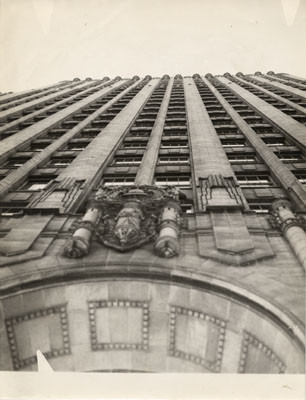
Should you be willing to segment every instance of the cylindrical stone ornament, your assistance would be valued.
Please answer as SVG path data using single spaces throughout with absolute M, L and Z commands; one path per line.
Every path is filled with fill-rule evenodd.
M 286 200 L 276 200 L 272 205 L 273 212 L 277 222 L 284 235 L 288 241 L 296 256 L 305 270 L 306 270 L 306 234 L 303 228 L 302 224 L 292 211 L 291 203 Z
M 164 207 L 161 212 L 160 221 L 160 229 L 158 237 L 155 243 L 155 251 L 158 255 L 162 257 L 169 258 L 179 254 L 180 248 L 178 238 L 179 234 L 180 216 L 181 209 L 179 205 L 174 201 L 169 201 Z
M 100 218 L 101 214 L 101 210 L 98 208 L 93 206 L 88 209 L 80 223 L 80 227 L 76 230 L 71 238 L 67 242 L 64 247 L 63 252 L 64 255 L 71 258 L 78 258 L 87 255 L 89 251 L 93 227 L 94 227 Z

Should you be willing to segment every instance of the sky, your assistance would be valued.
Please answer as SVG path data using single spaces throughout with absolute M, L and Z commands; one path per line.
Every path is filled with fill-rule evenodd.
M 213 73 L 217 74 L 242 72 L 247 73 L 274 71 L 285 72 L 306 77 L 306 0 L 0 0 L 0 92 L 19 91 L 40 87 L 63 80 L 70 80 L 76 77 L 99 79 L 105 76 L 114 77 L 118 75 L 125 77 L 152 75 L 156 76 L 181 74 L 186 75 Z

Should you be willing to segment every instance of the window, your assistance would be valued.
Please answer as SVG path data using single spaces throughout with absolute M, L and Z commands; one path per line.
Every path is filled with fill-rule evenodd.
M 88 144 L 88 142 L 76 142 L 74 143 L 69 143 L 67 146 L 67 150 L 72 150 L 79 151 L 84 149 Z
M 189 214 L 194 214 L 194 206 L 192 201 L 188 199 L 183 199 L 181 203 L 181 208 L 184 213 Z
M 56 128 L 52 129 L 54 130 L 49 131 L 47 135 L 46 134 L 46 138 L 50 138 L 51 139 L 55 138 L 55 139 L 60 137 L 64 134 L 66 133 L 67 129 L 59 128 L 54 129 Z
M 24 166 L 22 165 L 30 159 L 31 158 L 14 158 L 10 159 L 2 166 L 6 167 L 19 168 L 17 167 Z
M 31 144 L 28 150 L 29 151 L 39 151 L 43 149 L 48 146 L 51 142 L 35 142 L 31 143 Z
M 191 179 L 189 175 L 181 175 L 183 174 L 177 175 L 172 175 L 168 174 L 170 175 L 156 175 L 155 180 L 155 184 L 158 186 L 176 186 L 185 187 L 189 188 L 191 185 Z
M 113 164 L 120 165 L 130 164 L 137 165 L 141 164 L 142 158 L 143 157 L 134 156 L 136 157 L 115 157 Z
M 162 164 L 189 164 L 189 160 L 188 156 L 160 156 L 159 159 L 159 163 Z
M 66 158 L 57 158 L 51 159 L 47 165 L 49 168 L 49 166 L 58 167 L 68 167 L 66 166 L 70 165 L 74 158 L 70 157 L 68 158 L 64 157 Z
M 236 154 L 234 155 L 229 155 L 227 156 L 229 161 L 232 163 L 236 163 L 234 162 L 240 163 L 255 162 L 256 160 L 256 159 L 255 155 L 247 154 Z
M 162 141 L 161 148 L 167 148 L 180 147 L 187 148 L 188 146 L 188 145 L 187 141 Z
M 19 190 L 26 191 L 24 190 L 33 191 L 37 191 L 45 189 L 55 176 L 52 176 L 52 178 L 50 177 L 38 177 L 36 178 L 32 177 L 27 180 L 19 189 Z
M 135 178 L 135 176 L 108 176 L 110 177 L 105 177 L 102 184 L 105 186 L 108 186 L 133 185 Z
M 294 153 L 288 152 L 289 153 L 281 152 L 277 152 L 275 153 L 280 160 L 285 161 L 297 161 L 302 160 L 304 159 L 302 153 L 298 152 Z
M 249 206 L 251 210 L 259 214 L 267 214 L 270 212 L 271 202 L 265 201 L 259 202 L 261 201 L 248 201 Z
M 232 139 L 234 140 L 228 139 L 221 139 L 221 143 L 223 147 L 244 147 L 245 145 L 245 141 L 242 139 Z
M 294 170 L 294 174 L 299 181 L 300 183 L 305 184 L 306 184 L 306 172 L 295 172 Z
M 221 136 L 222 134 L 227 135 L 238 135 L 240 134 L 239 130 L 235 126 L 231 127 L 229 125 L 226 125 L 222 126 L 215 126 L 216 132 Z
M 30 191 L 43 190 L 47 185 L 47 183 L 34 183 L 26 189 Z
M 242 188 L 245 187 L 253 186 L 268 187 L 272 185 L 272 181 L 268 175 L 262 175 L 264 174 L 260 175 L 236 175 L 238 182 Z
M 284 138 L 262 138 L 264 142 L 265 142 L 268 147 L 273 146 L 283 146 L 288 145 Z
M 257 204 L 255 205 L 250 205 L 250 209 L 255 212 L 259 214 L 268 214 L 269 212 L 269 205 L 262 205 Z
M 5 217 L 22 217 L 23 215 L 23 209 L 17 208 L 2 208 L 0 211 L 0 216 Z
M 93 138 L 97 136 L 100 132 L 100 129 L 92 128 L 85 128 L 87 129 L 83 129 L 81 133 L 81 137 L 86 138 Z
M 187 136 L 187 131 L 185 130 L 181 131 L 164 131 L 163 136 L 169 136 L 167 137 L 172 136 L 172 137 L 175 136 Z
M 186 122 L 185 118 L 167 118 L 165 122 L 165 128 L 168 127 L 176 127 L 174 126 L 186 127 Z
M 123 143 L 123 148 L 141 148 L 145 149 L 147 144 L 146 142 L 125 142 L 127 143 Z

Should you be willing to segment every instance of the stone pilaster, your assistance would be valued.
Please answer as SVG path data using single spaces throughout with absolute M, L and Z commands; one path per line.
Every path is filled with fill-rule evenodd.
M 147 146 L 146 150 L 143 156 L 142 162 L 138 170 L 135 180 L 135 185 L 149 185 L 153 184 L 154 175 L 158 157 L 161 140 L 169 103 L 174 80 L 172 77 L 169 81 L 166 91 L 154 124 Z
M 36 93 L 46 90 L 50 88 L 58 88 L 63 87 L 70 84 L 73 81 L 63 81 L 58 83 L 49 85 L 39 88 L 30 90 L 26 90 L 21 92 L 8 93 L 4 95 L 1 96 L 0 103 L 1 104 L 14 100 L 25 98 L 29 95 L 29 96 Z
M 61 105 L 65 104 L 75 97 L 72 96 L 75 92 L 77 88 L 78 90 L 82 89 L 84 90 L 92 87 L 93 85 L 92 81 L 91 83 L 86 82 L 81 84 L 78 82 L 73 82 L 73 84 L 67 86 L 59 92 L 57 92 L 57 96 L 67 95 L 71 94 L 71 97 L 67 97 L 62 100 L 58 101 L 56 97 L 53 101 L 51 105 L 47 105 L 39 110 L 32 109 L 34 111 L 24 116 L 20 115 L 20 117 L 13 120 L 13 121 L 5 123 L 4 125 L 0 126 L 0 134 L 6 131 L 6 130 L 15 128 L 19 125 L 27 121 L 31 121 L 34 117 L 45 113 Z M 80 93 L 76 94 L 79 95 Z
M 265 88 L 255 84 L 253 81 L 254 80 L 258 82 L 261 82 L 260 78 L 252 76 L 253 77 L 243 75 L 242 73 L 238 73 L 237 75 L 236 73 L 236 79 L 242 83 L 246 83 L 255 89 L 259 90 L 263 93 L 264 93 L 281 102 L 295 109 L 296 110 L 306 114 L 306 108 L 299 105 L 289 100 L 266 89 Z M 251 78 L 253 82 L 251 82 L 246 78 Z
M 45 90 L 41 92 L 29 95 L 24 98 L 18 99 L 14 99 L 4 104 L 0 104 L 0 116 L 3 112 L 5 114 L 10 111 L 16 109 L 17 107 L 24 106 L 29 103 L 38 99 L 43 99 L 50 96 L 51 95 L 55 95 L 55 100 L 58 95 L 58 91 L 61 89 L 56 87 L 52 87 L 50 88 Z M 69 87 L 73 84 L 71 84 L 67 86 Z
M 243 88 L 225 77 L 217 77 L 218 81 L 222 83 L 226 87 L 230 90 L 237 95 L 254 109 L 261 115 L 269 120 L 271 124 L 278 128 L 293 140 L 299 145 L 306 149 L 306 126 L 298 122 L 292 118 L 268 103 L 254 95 L 254 94 Z
M 292 80 L 297 81 L 303 84 L 306 84 L 306 78 L 304 78 L 290 74 L 284 73 L 279 73 L 277 74 L 285 79 L 287 79 L 287 78 Z
M 217 257 L 222 260 L 226 258 L 225 252 L 229 252 L 233 254 L 238 254 L 242 252 L 254 252 L 254 247 L 250 235 L 246 226 L 242 211 L 248 208 L 246 201 L 237 181 L 233 170 L 228 160 L 217 133 L 213 125 L 203 102 L 193 80 L 187 80 L 185 77 L 185 93 L 192 157 L 195 174 L 195 179 L 198 185 L 199 207 L 200 210 L 209 212 L 214 234 L 214 241 L 217 243 L 216 248 Z M 205 246 L 205 240 L 199 231 L 198 236 L 199 249 L 200 255 Z M 206 255 L 210 252 L 203 251 Z
M 194 175 L 194 180 L 196 185 L 198 201 L 198 208 L 205 210 L 209 199 L 209 205 L 215 207 L 225 207 L 227 199 L 230 205 L 233 205 L 233 201 L 228 190 L 229 186 L 238 187 L 234 173 L 215 129 L 193 79 L 191 78 L 184 78 L 184 84 L 186 108 L 190 141 L 190 146 Z M 236 205 L 241 207 L 243 195 L 240 191 L 240 196 L 236 197 L 237 200 Z M 223 184 L 209 184 L 214 181 Z M 209 196 L 205 194 L 209 188 Z M 228 185 L 225 182 L 233 182 Z
M 16 115 L 21 114 L 25 111 L 41 104 L 43 104 L 49 101 L 51 101 L 57 98 L 60 94 L 57 90 L 54 94 L 54 92 L 47 94 L 42 93 L 40 97 L 38 99 L 34 99 L 31 101 L 26 102 L 12 107 L 6 110 L 0 111 L 0 121 L 4 121 L 6 118 L 15 116 Z
M 267 77 L 268 75 L 269 79 L 271 79 L 277 82 L 287 85 L 291 87 L 290 83 L 291 83 L 297 86 L 299 89 L 304 90 L 306 89 L 306 85 L 304 85 L 300 82 L 294 82 L 289 79 L 285 79 L 281 74 L 276 74 L 272 71 L 270 71 L 266 74 L 262 74 L 262 75 Z
M 58 176 L 56 180 L 59 184 L 67 179 L 74 179 L 85 184 L 82 188 L 70 203 L 67 211 L 72 211 L 76 210 L 89 193 L 92 188 L 98 181 L 101 177 L 104 169 L 110 159 L 123 139 L 144 105 L 150 97 L 153 92 L 160 81 L 158 77 L 149 81 L 139 92 L 107 126 L 103 129 L 65 170 Z M 62 197 L 55 196 L 54 201 L 52 201 L 53 207 L 58 208 L 62 207 Z M 42 201 L 36 207 L 41 208 L 45 208 Z M 50 203 L 50 198 L 45 200 Z
M 11 189 L 22 183 L 25 178 L 36 168 L 46 161 L 57 151 L 66 144 L 74 137 L 80 133 L 82 129 L 86 128 L 91 122 L 104 112 L 122 97 L 131 90 L 134 86 L 138 84 L 136 81 L 135 83 L 120 93 L 107 103 L 101 107 L 78 124 L 73 128 L 69 130 L 62 136 L 34 156 L 20 167 L 14 170 L 0 182 L 0 196 L 4 195 Z M 125 81 L 118 81 L 113 84 L 111 88 L 107 86 L 104 90 L 106 95 L 125 84 Z
M 297 96 L 304 100 L 306 99 L 306 95 L 305 91 L 302 90 L 297 88 L 294 88 L 283 83 L 276 81 L 271 80 L 267 79 L 271 76 L 267 75 L 264 75 L 259 72 L 258 72 L 253 76 L 260 79 L 262 83 L 268 84 L 276 88 L 284 91 L 288 93 L 289 94 Z M 251 75 L 250 75 L 250 76 L 254 77 Z
M 276 200 L 272 205 L 272 207 L 275 219 L 279 227 L 288 241 L 294 253 L 298 259 L 305 270 L 306 270 L 306 235 L 303 224 L 302 218 L 298 219 L 292 210 L 292 206 L 290 202 L 285 200 Z
M 273 174 L 289 194 L 292 199 L 300 209 L 305 209 L 306 205 L 306 192 L 305 188 L 296 178 L 286 166 L 279 159 L 273 152 L 256 133 L 233 108 L 210 82 L 207 78 L 202 77 L 203 80 L 218 100 L 228 114 L 232 119 L 254 149 L 258 155 L 265 163 Z M 236 87 L 240 88 L 241 87 L 234 83 L 237 94 L 242 92 L 237 90 Z M 249 93 L 244 88 L 242 94 L 246 92 Z M 252 98 L 254 105 L 256 101 Z M 230 83 L 227 87 L 231 88 Z M 252 95 L 261 101 L 256 96 Z M 221 78 L 218 79 L 223 82 Z
M 15 135 L 13 135 L 1 141 L 0 156 L 0 160 L 7 158 L 12 153 L 19 149 L 21 146 L 31 142 L 32 140 L 36 139 L 41 135 L 47 132 L 55 126 L 90 104 L 97 100 L 105 94 L 105 86 L 109 86 L 110 82 L 96 86 L 96 92 L 56 113 L 40 121 L 19 132 Z M 70 100 L 82 94 L 85 94 L 92 90 L 92 82 L 87 83 L 90 87 L 83 91 L 71 97 Z

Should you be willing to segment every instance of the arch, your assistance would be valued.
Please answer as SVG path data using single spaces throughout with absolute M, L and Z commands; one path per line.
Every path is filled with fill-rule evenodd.
M 47 315 L 61 315 L 63 337 L 70 337 L 70 344 L 49 354 L 49 362 L 54 369 L 93 371 L 91 370 L 113 370 L 117 369 L 152 372 L 259 372 L 256 365 L 250 366 L 245 363 L 247 349 L 264 359 L 266 372 L 282 372 L 286 368 L 291 372 L 301 372 L 301 368 L 297 371 L 292 359 L 285 359 L 287 353 L 297 358 L 300 366 L 303 356 L 303 334 L 300 328 L 287 329 L 296 325 L 297 321 L 266 300 L 230 282 L 206 275 L 196 276 L 182 276 L 177 273 L 165 273 L 162 268 L 154 268 L 154 272 L 134 264 L 125 272 L 122 265 L 114 265 L 103 266 L 96 264 L 86 266 L 86 269 L 72 268 L 66 275 L 58 275 L 37 281 L 25 280 L 21 285 L 9 288 L 5 296 L 5 290 L 1 290 L 1 299 L 24 296 L 24 303 L 27 313 L 22 308 L 14 310 L 15 315 L 6 317 L 6 327 L 22 323 L 28 324 L 26 328 L 31 332 L 31 319 L 35 320 L 37 330 L 37 320 Z M 138 339 L 134 342 L 124 341 L 125 335 L 112 344 L 107 342 L 103 344 L 101 326 L 110 326 L 112 332 L 124 331 L 126 324 L 118 325 L 118 321 L 125 321 L 127 308 L 132 319 L 132 330 Z M 30 357 L 13 362 L 12 369 L 35 368 L 35 359 Z M 208 348 L 215 348 L 216 354 L 196 353 L 203 334 L 209 344 Z M 28 306 L 28 299 L 42 298 L 41 292 L 46 302 L 41 311 Z M 192 330 L 194 347 L 190 341 L 181 338 L 182 329 Z M 139 319 L 142 310 L 147 310 L 148 318 L 144 320 Z M 235 346 L 235 358 L 228 356 L 231 346 Z M 8 344 L 12 352 L 18 345 L 14 340 Z M 86 333 L 83 328 L 90 320 L 90 334 Z M 159 370 L 157 359 L 163 366 L 164 370 Z M 114 316 L 117 311 L 117 322 L 114 323 Z M 23 354 L 29 354 L 28 350 L 22 349 Z M 86 359 L 84 366 L 81 365 L 81 359 Z M 137 331 L 144 329 L 142 337 Z M 67 334 L 67 318 L 70 331 Z M 157 325 L 162 318 L 162 326 Z M 129 360 L 136 358 L 131 365 Z M 96 322 L 92 323 L 93 314 Z

